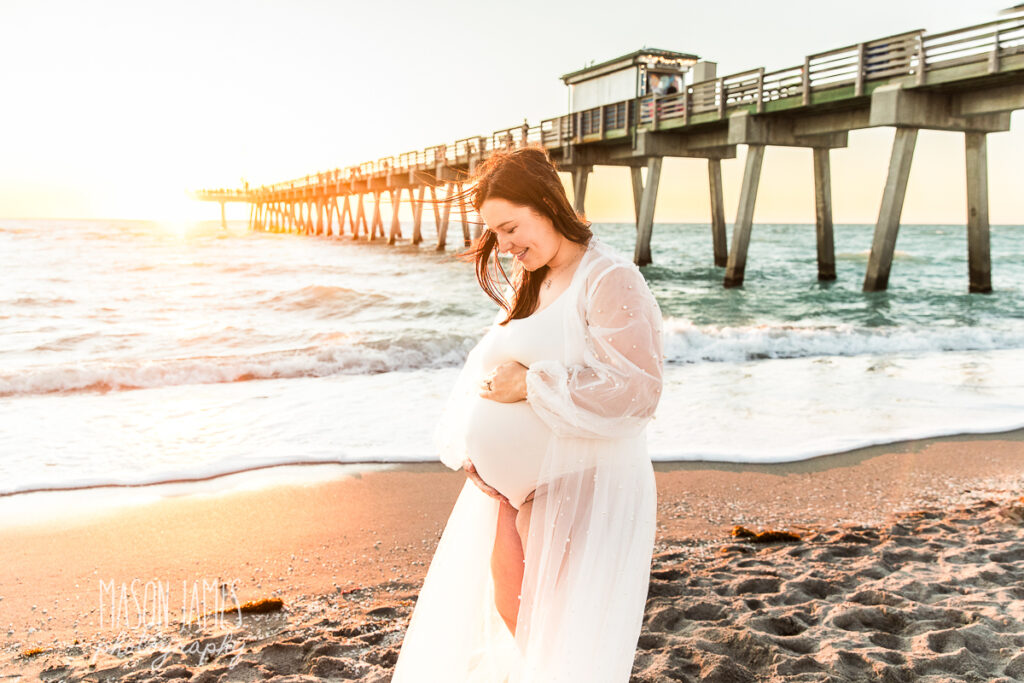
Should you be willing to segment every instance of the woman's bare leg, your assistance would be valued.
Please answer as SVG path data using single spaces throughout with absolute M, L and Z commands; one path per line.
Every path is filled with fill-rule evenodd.
M 524 572 L 524 550 L 529 528 L 529 518 L 535 493 L 531 493 L 517 511 L 513 506 L 504 502 L 500 504 L 494 548 L 492 552 L 491 567 L 495 585 L 495 598 L 496 606 L 511 633 L 515 634 L 518 613 L 521 600 L 521 590 Z
M 523 547 L 520 534 L 517 528 L 517 510 L 509 503 L 501 501 L 499 509 L 495 541 L 491 558 L 491 567 L 495 588 L 495 600 L 496 608 L 512 634 L 514 635 L 519 607 L 519 598 L 524 571 L 524 560 Z

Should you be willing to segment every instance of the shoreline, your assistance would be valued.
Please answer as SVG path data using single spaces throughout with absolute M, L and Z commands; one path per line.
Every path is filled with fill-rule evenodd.
M 275 487 L 283 481 L 298 484 L 312 483 L 374 471 L 452 471 L 436 460 L 400 461 L 367 459 L 351 461 L 320 461 L 316 460 L 260 464 L 197 477 L 184 477 L 137 483 L 86 484 L 63 487 L 37 488 L 24 491 L 0 492 L 0 513 L 17 510 L 23 502 L 40 513 L 50 508 L 49 502 L 65 498 L 79 497 L 122 496 L 123 502 L 107 500 L 104 507 L 113 508 L 142 504 L 171 497 L 212 494 L 217 495 L 238 491 Z M 656 472 L 683 470 L 709 470 L 761 472 L 767 474 L 787 474 L 817 471 L 864 459 L 881 453 L 900 452 L 908 448 L 918 448 L 941 442 L 965 442 L 983 440 L 1024 441 L 1024 427 L 990 432 L 966 432 L 885 442 L 783 462 L 755 463 L 719 460 L 652 460 Z M 50 509 L 51 522 L 57 522 L 63 515 Z M 69 517 L 79 518 L 82 510 L 75 510 Z M 322 469 L 328 477 L 316 476 L 315 472 Z M 0 520 L 0 530 L 10 526 Z
M 286 482 L 249 489 L 169 497 L 80 516 L 66 523 L 32 521 L 0 527 L 0 544 L 9 552 L 0 573 L 0 607 L 7 618 L 0 625 L 0 670 L 17 667 L 36 672 L 65 663 L 73 668 L 96 652 L 96 644 L 116 635 L 109 626 L 99 627 L 100 582 L 160 581 L 172 586 L 171 607 L 175 613 L 185 593 L 202 581 L 236 583 L 239 602 L 281 597 L 286 609 L 259 622 L 285 633 L 329 619 L 332 628 L 368 629 L 371 623 L 386 635 L 365 647 L 360 656 L 395 650 L 418 589 L 465 476 L 438 463 L 412 463 L 315 482 Z M 675 557 L 701 562 L 736 543 L 728 534 L 735 524 L 755 530 L 783 529 L 811 537 L 825 529 L 852 524 L 874 527 L 886 524 L 893 516 L 928 507 L 941 510 L 1024 494 L 1024 429 L 1004 433 L 932 438 L 871 447 L 789 463 L 759 465 L 712 462 L 655 462 L 658 491 L 657 563 Z M 102 655 L 110 666 L 126 666 L 124 658 Z M 45 651 L 29 659 L 17 656 L 33 646 Z

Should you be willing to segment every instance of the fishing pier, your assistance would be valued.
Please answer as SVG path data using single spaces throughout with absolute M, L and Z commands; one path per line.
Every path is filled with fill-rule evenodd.
M 423 243 L 423 209 L 432 206 L 436 249 L 445 250 L 454 193 L 462 191 L 476 166 L 497 150 L 529 145 L 545 147 L 560 170 L 571 174 L 575 208 L 582 213 L 589 173 L 599 164 L 630 167 L 637 230 L 634 257 L 637 266 L 652 263 L 650 243 L 662 162 L 666 156 L 707 159 L 711 216 L 710 255 L 724 270 L 725 287 L 742 286 L 765 148 L 771 146 L 810 148 L 813 163 L 818 279 L 835 280 L 830 167 L 830 149 L 846 147 L 849 131 L 884 126 L 896 131 L 863 286 L 864 292 L 887 289 L 917 134 L 923 129 L 963 132 L 966 155 L 969 291 L 991 292 L 986 135 L 1009 130 L 1012 111 L 1024 108 L 1024 8 L 994 21 L 940 33 L 909 31 L 807 56 L 795 66 L 769 72 L 764 67 L 718 77 L 715 64 L 684 53 L 647 48 L 561 76 L 571 92 L 568 114 L 399 154 L 266 186 L 197 191 L 197 199 L 220 202 L 222 223 L 226 202 L 250 204 L 250 229 L 372 240 L 385 238 L 382 204 L 390 205 L 387 244 L 403 238 L 398 213 L 403 200 L 409 201 L 413 216 L 411 244 Z M 721 161 L 735 158 L 738 144 L 748 148 L 731 241 L 727 243 Z M 480 234 L 476 224 L 472 233 L 465 207 L 458 207 L 464 246 Z

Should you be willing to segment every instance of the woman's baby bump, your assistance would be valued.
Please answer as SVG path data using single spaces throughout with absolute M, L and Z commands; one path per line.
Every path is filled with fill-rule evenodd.
M 535 489 L 552 431 L 537 415 L 526 400 L 508 403 L 477 396 L 472 401 L 467 427 L 466 443 L 470 458 L 481 478 L 508 498 L 511 504 L 518 509 L 523 500 Z

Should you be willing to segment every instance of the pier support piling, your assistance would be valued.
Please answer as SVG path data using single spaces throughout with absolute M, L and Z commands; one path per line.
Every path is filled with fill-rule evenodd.
M 442 212 L 438 232 L 437 250 L 442 251 L 445 249 L 452 201 L 451 198 L 453 194 L 452 186 L 448 185 L 445 190 L 446 194 L 446 198 Z
M 368 237 L 368 241 L 373 241 L 377 236 L 379 227 L 381 237 L 383 234 L 383 225 L 380 207 L 381 197 L 381 191 L 374 191 L 374 210 Z
M 391 198 L 392 210 L 392 218 L 387 243 L 390 246 L 395 244 L 400 231 L 399 212 L 402 193 L 402 188 L 397 188 L 389 192 Z
M 363 194 L 358 194 L 356 199 L 357 205 L 357 213 L 354 229 L 352 233 L 352 239 L 357 240 L 362 232 L 368 232 L 367 220 L 365 214 L 365 198 Z
M 574 208 L 577 213 L 584 214 L 584 205 L 587 183 L 589 175 L 592 170 L 593 166 L 578 166 L 573 169 Z
M 360 193 L 353 195 L 353 202 L 358 202 L 359 216 L 356 215 L 356 208 L 349 208 L 350 232 L 350 236 L 353 240 L 358 239 L 359 232 L 365 222 L 365 216 L 363 212 L 363 197 Z
M 918 129 L 914 128 L 901 127 L 896 130 L 886 182 L 884 189 L 863 289 L 866 292 L 883 291 L 887 289 L 905 195 Z
M 637 230 L 634 257 L 634 263 L 638 266 L 649 265 L 652 261 L 650 244 L 653 228 L 653 220 L 662 164 L 662 156 L 652 156 L 647 159 L 647 176 L 643 187 L 637 224 Z
M 817 248 L 818 276 L 819 281 L 830 281 L 836 279 L 834 240 L 830 177 L 830 148 L 813 148 L 814 184 Z
M 733 229 L 733 239 L 728 258 L 724 283 L 724 287 L 737 287 L 743 284 L 744 276 L 757 192 L 765 148 L 763 144 L 748 144 L 744 175 L 737 210 L 737 216 Z
M 639 223 L 641 201 L 643 189 L 643 180 L 641 167 L 631 166 L 630 169 L 632 189 L 632 193 L 634 205 L 634 216 L 635 222 Z
M 349 231 L 355 233 L 354 216 L 351 210 L 350 201 L 350 195 L 344 195 L 343 204 L 339 221 L 339 236 L 343 237 L 345 233 L 345 229 L 346 223 L 349 227 Z
M 221 200 L 220 204 L 221 222 L 221 229 L 227 229 L 226 221 L 225 206 L 225 202 Z
M 969 293 L 988 293 L 992 292 L 991 279 L 990 231 L 988 205 L 987 168 L 987 135 L 981 132 L 966 132 L 965 136 L 967 199 L 968 262 L 969 270 Z
M 329 211 L 330 213 L 329 225 L 333 225 L 334 218 L 337 217 L 337 230 L 332 232 L 333 236 L 340 238 L 344 233 L 344 220 L 336 196 L 332 200 Z
M 721 160 L 717 158 L 708 158 L 708 167 L 711 213 L 711 224 L 714 262 L 716 267 L 726 267 L 728 258 L 728 253 L 725 224 L 724 203 L 721 169 Z
M 424 198 L 425 189 L 426 185 L 420 185 L 418 189 L 417 196 L 413 204 L 413 226 L 412 245 L 419 245 L 422 241 L 422 233 L 421 229 Z

